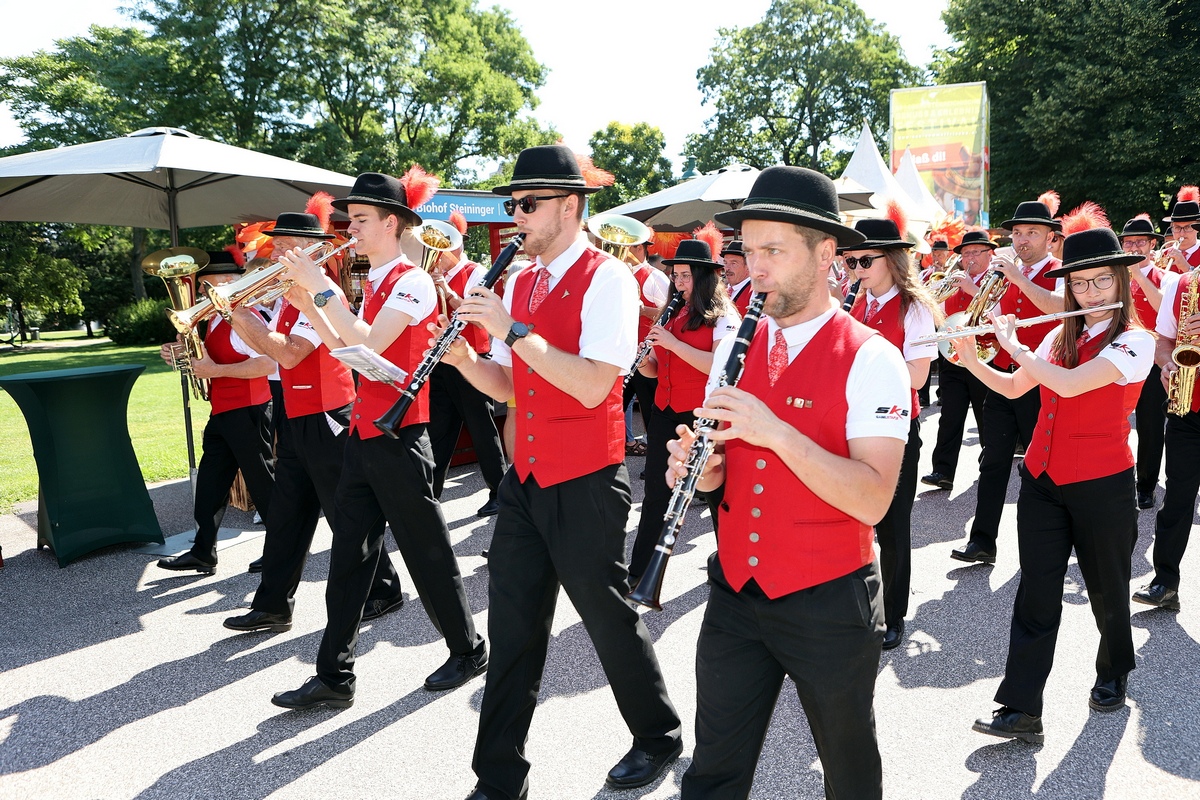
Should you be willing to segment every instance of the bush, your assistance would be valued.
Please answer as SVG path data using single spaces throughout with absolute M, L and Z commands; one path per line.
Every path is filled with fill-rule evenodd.
M 105 328 L 106 334 L 116 343 L 123 346 L 146 345 L 154 345 L 175 340 L 176 332 L 167 317 L 165 312 L 171 306 L 168 300 L 144 299 L 121 307 L 111 315 Z

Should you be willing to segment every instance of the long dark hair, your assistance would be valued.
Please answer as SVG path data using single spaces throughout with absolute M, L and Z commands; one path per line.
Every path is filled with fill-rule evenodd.
M 1142 327 L 1132 297 L 1129 269 L 1123 265 L 1099 265 L 1109 267 L 1112 271 L 1119 289 L 1118 300 L 1122 303 L 1122 307 L 1115 310 L 1108 328 L 1104 333 L 1101 349 L 1107 347 L 1131 326 Z M 1079 365 L 1078 339 L 1085 326 L 1085 315 L 1065 318 L 1062 323 L 1062 328 L 1052 346 L 1051 353 L 1053 359 L 1062 366 L 1072 369 Z M 1082 308 L 1075 294 L 1071 290 L 1069 284 L 1071 278 L 1069 273 L 1064 277 L 1065 285 L 1065 310 L 1072 311 Z
M 692 276 L 692 288 L 691 297 L 688 307 L 688 316 L 682 327 L 684 331 L 698 330 L 702 326 L 713 328 L 721 318 L 735 309 L 724 283 L 718 276 L 718 269 L 714 267 L 692 265 L 688 265 Z
M 925 286 L 921 282 L 907 250 L 902 248 L 888 248 L 883 250 L 886 266 L 899 293 L 901 320 L 905 319 L 910 306 L 915 302 L 923 306 L 930 312 L 936 325 L 940 325 L 944 317 L 939 306 Z

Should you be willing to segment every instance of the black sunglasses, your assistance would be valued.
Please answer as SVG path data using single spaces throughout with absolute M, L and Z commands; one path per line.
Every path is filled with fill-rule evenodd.
M 562 195 L 538 196 L 525 196 L 518 200 L 510 199 L 504 201 L 503 206 L 505 213 L 512 217 L 518 207 L 524 214 L 531 214 L 535 212 L 537 208 L 537 202 L 541 200 L 559 199 L 569 195 Z
M 867 269 L 871 267 L 874 260 L 885 256 L 881 254 L 879 255 L 868 255 L 857 258 L 848 256 L 844 257 L 844 262 L 848 268 L 852 270 L 857 269 Z

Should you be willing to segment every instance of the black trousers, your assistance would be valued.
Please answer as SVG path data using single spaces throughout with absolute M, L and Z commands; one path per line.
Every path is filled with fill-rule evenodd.
M 272 397 L 268 408 L 269 428 L 269 441 L 272 446 L 272 454 L 275 458 L 279 440 L 288 433 L 285 423 L 287 418 L 281 380 L 268 380 Z
M 336 491 L 340 479 L 352 405 L 328 412 L 285 419 L 278 442 L 274 489 L 271 502 L 272 513 L 266 524 L 261 581 L 252 603 L 253 610 L 290 616 L 294 608 L 294 599 L 322 510 L 333 529 Z M 386 551 L 381 551 L 368 600 L 389 600 L 401 596 L 400 579 Z M 330 423 L 343 429 L 336 434 Z
M 430 413 L 429 434 L 435 461 L 433 488 L 434 496 L 440 499 L 449 466 L 464 422 L 471 437 L 482 475 L 493 498 L 506 468 L 505 457 L 501 446 L 500 435 L 495 425 L 490 398 L 471 385 L 455 367 L 439 362 L 430 376 Z
M 330 688 L 353 692 L 355 649 L 363 610 L 382 551 L 385 523 L 389 524 L 419 596 L 431 620 L 453 654 L 467 655 L 483 645 L 475 628 L 441 508 L 432 495 L 433 460 L 425 425 L 410 425 L 402 428 L 398 439 L 380 436 L 364 440 L 353 432 L 347 440 L 342 475 L 336 492 L 333 539 L 326 593 L 328 621 L 317 656 L 317 674 Z
M 984 401 L 983 418 L 980 431 L 982 448 L 977 495 L 976 511 L 969 538 L 988 552 L 996 553 L 998 532 L 1017 442 L 1028 448 L 1040 409 L 1040 390 L 1036 386 L 1021 397 L 1011 400 L 995 392 L 988 392 Z
M 217 563 L 216 537 L 227 506 L 229 492 L 240 468 L 252 501 L 264 520 L 268 519 L 273 485 L 267 407 L 266 403 L 211 415 L 202 435 L 203 453 L 198 467 L 194 511 L 198 530 L 190 553 L 208 563 Z
M 696 659 L 697 681 L 696 743 L 693 760 L 682 781 L 682 800 L 745 800 L 750 794 L 755 769 L 785 675 L 793 679 L 824 769 L 826 797 L 836 800 L 882 798 L 882 772 L 873 712 L 873 695 L 881 650 L 883 626 L 879 569 L 873 563 L 842 577 L 770 601 L 752 581 L 738 593 L 727 587 L 716 556 L 710 558 L 710 593 L 698 641 Z
M 1167 395 L 1161 381 L 1160 368 L 1155 364 L 1144 382 L 1135 411 L 1135 418 L 1138 441 L 1136 457 L 1137 492 L 1143 494 L 1151 494 L 1157 485 L 1164 451 Z
M 1133 468 L 1102 478 L 1058 486 L 1044 473 L 1034 480 L 1021 465 L 1022 484 L 1018 502 L 1018 538 L 1021 572 L 1011 625 L 1009 651 L 1004 678 L 994 700 L 1034 716 L 1042 715 L 1044 687 L 1052 666 L 1063 601 L 1063 583 L 1072 549 L 1076 555 L 1100 638 L 1096 662 L 1097 677 L 1107 680 L 1126 674 L 1135 668 L 1135 655 L 1130 626 L 1129 591 L 1132 552 L 1137 526 Z
M 644 376 L 639 372 L 635 371 L 624 389 L 622 405 L 622 409 L 627 409 L 632 399 L 636 394 L 645 429 L 649 431 L 654 406 L 654 402 L 657 386 L 657 379 Z
M 647 449 L 645 467 L 645 492 L 638 529 L 629 563 L 630 582 L 632 587 L 644 572 L 658 542 L 663 526 L 672 491 L 667 485 L 665 477 L 668 459 L 667 442 L 676 438 L 675 428 L 681 424 L 692 427 L 696 416 L 691 411 L 679 412 L 669 407 L 654 409 L 647 432 Z M 720 493 L 707 493 L 706 497 L 715 531 Z
M 1167 415 L 1166 429 L 1165 462 L 1166 481 L 1163 502 L 1157 515 L 1152 560 L 1156 577 L 1150 582 L 1178 590 L 1180 583 L 1180 565 L 1188 543 L 1200 482 L 1200 413 L 1190 412 L 1183 416 Z
M 918 466 L 921 444 L 919 419 L 914 419 L 911 423 L 897 485 L 892 502 L 884 516 L 875 527 L 880 550 L 880 569 L 882 578 L 885 621 L 888 626 L 896 626 L 907 615 L 911 590 L 911 514 L 916 492 Z
M 941 406 L 936 443 L 932 455 L 932 470 L 950 478 L 954 478 L 963 444 L 965 426 L 968 410 L 973 411 L 981 441 L 983 437 L 984 401 L 989 390 L 965 368 L 940 359 L 939 390 Z
M 625 465 L 619 464 L 543 489 L 531 475 L 523 484 L 513 469 L 503 479 L 498 496 L 501 505 L 489 553 L 489 636 L 492 647 L 473 762 L 480 786 L 491 798 L 519 798 L 527 794 L 529 763 L 523 755 L 544 668 L 560 585 L 579 614 L 598 655 L 621 714 L 638 747 L 655 754 L 671 750 L 681 737 L 681 722 L 667 694 L 666 685 L 647 630 L 638 613 L 626 602 L 627 574 L 624 563 L 625 526 L 630 506 L 629 482 Z

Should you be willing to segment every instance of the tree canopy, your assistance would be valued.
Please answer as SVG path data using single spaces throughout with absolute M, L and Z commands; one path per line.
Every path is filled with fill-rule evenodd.
M 596 132 L 589 141 L 592 160 L 596 166 L 612 173 L 615 177 L 615 183 L 597 193 L 590 202 L 593 213 L 608 209 L 669 187 L 673 182 L 672 165 L 664 155 L 665 137 L 661 129 L 644 122 L 631 125 L 613 121 L 604 129 Z

